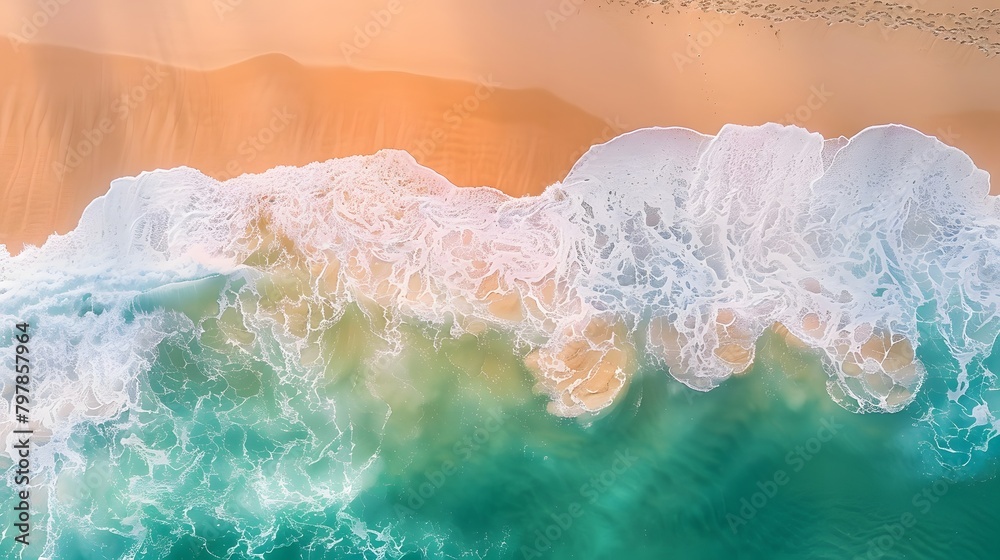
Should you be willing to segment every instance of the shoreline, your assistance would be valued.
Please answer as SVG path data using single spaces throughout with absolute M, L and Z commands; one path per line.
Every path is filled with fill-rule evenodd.
M 220 180 L 281 165 L 300 166 L 316 161 L 374 153 L 384 148 L 403 149 L 457 185 L 495 187 L 513 196 L 539 192 L 562 177 L 592 143 L 614 137 L 621 131 L 544 91 L 508 89 L 486 77 L 479 83 L 448 81 L 394 72 L 373 73 L 341 68 L 307 68 L 283 56 L 258 57 L 249 63 L 212 72 L 181 70 L 140 59 L 99 55 L 44 46 L 31 51 L 34 56 L 45 60 L 55 76 L 38 76 L 33 62 L 23 57 L 10 60 L 13 71 L 0 79 L 10 85 L 0 116 L 6 124 L 0 139 L 0 151 L 17 156 L 2 158 L 0 168 L 11 176 L 1 196 L 9 203 L 0 209 L 0 242 L 15 254 L 20 243 L 41 244 L 51 232 L 64 233 L 74 227 L 88 202 L 105 193 L 112 180 L 149 170 L 189 166 Z M 273 86 L 277 76 L 287 85 Z
M 760 127 L 730 126 L 711 138 L 680 127 L 638 130 L 590 152 L 556 189 L 520 200 L 485 186 L 472 190 L 456 186 L 403 151 L 388 151 L 240 177 L 231 184 L 220 183 L 189 167 L 144 174 L 121 182 L 89 205 L 79 229 L 56 245 L 25 253 L 22 265 L 50 263 L 44 256 L 86 254 L 89 248 L 110 259 L 150 265 L 165 255 L 231 270 L 243 264 L 275 274 L 305 275 L 326 299 L 348 297 L 374 309 L 437 323 L 452 314 L 458 332 L 477 334 L 490 327 L 511 327 L 542 340 L 525 359 L 556 414 L 570 416 L 598 412 L 614 403 L 634 374 L 636 348 L 627 328 L 644 324 L 633 303 L 644 300 L 650 312 L 647 350 L 664 361 L 677 379 L 702 391 L 753 366 L 756 341 L 765 330 L 775 331 L 793 346 L 819 348 L 842 367 L 842 376 L 870 384 L 889 410 L 908 404 L 923 378 L 909 341 L 917 328 L 904 321 L 889 331 L 882 320 L 838 325 L 830 314 L 831 301 L 847 306 L 842 313 L 856 312 L 866 301 L 841 296 L 851 284 L 833 267 L 805 257 L 797 268 L 793 257 L 823 253 L 809 242 L 779 242 L 809 236 L 842 241 L 852 235 L 841 220 L 828 221 L 830 204 L 844 210 L 848 224 L 870 223 L 902 247 L 919 241 L 920 222 L 941 223 L 941 206 L 932 204 L 900 226 L 912 203 L 934 195 L 934 182 L 905 176 L 891 180 L 892 193 L 904 197 L 893 208 L 871 209 L 866 178 L 885 177 L 886 168 L 868 163 L 885 159 L 891 173 L 900 162 L 927 163 L 920 178 L 942 176 L 947 195 L 985 193 L 986 177 L 967 156 L 912 129 L 899 126 L 872 127 L 847 142 L 829 142 L 800 128 L 772 125 Z M 748 239 L 746 260 L 733 256 L 734 283 L 763 287 L 770 262 L 790 262 L 788 277 L 760 291 L 761 301 L 726 282 L 703 292 L 691 287 L 712 275 L 713 266 L 700 260 L 702 241 L 708 255 L 727 246 L 729 236 L 701 238 L 704 225 L 713 223 L 714 203 L 731 228 L 732 239 Z M 312 314 L 295 304 L 278 314 L 290 334 L 306 337 Z M 684 318 L 670 317 L 661 296 L 647 300 L 658 279 L 683 302 Z M 956 215 L 968 215 L 971 228 L 990 213 L 969 212 L 976 202 L 956 201 Z M 737 169 L 759 180 L 745 191 L 734 193 Z M 898 265 L 907 272 L 920 269 L 917 253 Z M 775 288 L 791 301 L 789 309 L 773 304 Z M 770 227 L 755 226 L 776 211 L 781 217 Z M 856 188 L 845 193 L 844 177 L 855 177 Z M 135 243 L 152 251 L 122 254 Z M 643 251 L 610 250 L 633 242 Z M 718 297 L 707 313 L 698 301 Z M 775 253 L 753 251 L 762 246 L 784 247 Z M 842 264 L 842 247 L 827 258 Z M 610 303 L 593 294 L 620 294 Z M 691 342 L 706 336 L 707 349 Z M 675 274 L 652 272 L 663 265 Z M 114 239 L 94 246 L 92 239 Z M 746 165 L 759 156 L 761 166 Z
M 825 23 L 817 19 L 774 21 L 749 15 L 639 7 L 580 0 L 562 12 L 562 5 L 515 0 L 498 5 L 439 0 L 455 11 L 411 8 L 404 0 L 365 0 L 354 4 L 302 14 L 302 7 L 242 5 L 219 16 L 209 3 L 181 2 L 171 6 L 123 4 L 121 11 L 88 10 L 68 2 L 27 42 L 0 42 L 0 62 L 8 71 L 0 80 L 5 89 L 0 108 L 0 174 L 9 176 L 0 193 L 0 240 L 12 252 L 74 227 L 85 205 L 106 190 L 111 180 L 151 169 L 189 165 L 218 178 L 393 148 L 404 149 L 457 185 L 489 185 L 515 196 L 538 192 L 564 176 L 584 151 L 625 131 L 655 126 L 680 126 L 712 135 L 726 124 L 792 123 L 828 137 L 850 137 L 871 126 L 896 123 L 933 135 L 968 154 L 980 169 L 1000 175 L 1000 59 L 905 24 L 894 30 L 881 24 Z M 24 0 L 0 6 L 0 32 L 19 33 L 18 22 L 38 6 Z M 129 25 L 136 20 L 155 21 L 151 34 Z

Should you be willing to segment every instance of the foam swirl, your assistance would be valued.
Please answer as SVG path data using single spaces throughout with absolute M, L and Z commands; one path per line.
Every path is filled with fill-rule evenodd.
M 184 283 L 216 276 L 244 279 L 243 291 L 258 302 L 240 310 L 273 321 L 284 334 L 290 358 L 306 363 L 328 359 L 310 349 L 351 303 L 358 303 L 378 326 L 390 353 L 400 345 L 399 322 L 414 319 L 451 327 L 454 335 L 491 328 L 510 330 L 525 347 L 525 359 L 556 415 L 575 416 L 597 413 L 615 402 L 640 364 L 660 361 L 680 382 L 704 391 L 751 367 L 757 338 L 770 327 L 823 356 L 831 397 L 857 411 L 897 411 L 913 402 L 929 372 L 918 356 L 919 344 L 944 343 L 955 362 L 940 374 L 953 392 L 929 412 L 942 435 L 978 426 L 980 444 L 995 436 L 998 423 L 986 397 L 994 382 L 983 364 L 1000 330 L 997 282 L 1000 276 L 1000 206 L 988 194 L 989 179 L 963 152 L 901 125 L 869 128 L 851 139 L 826 139 L 802 129 L 771 124 L 758 127 L 726 126 L 714 137 L 679 128 L 642 129 L 590 149 L 565 178 L 537 197 L 513 199 L 491 188 L 459 188 L 398 150 L 275 170 L 219 182 L 187 167 L 114 181 L 110 192 L 88 206 L 77 229 L 14 257 L 0 252 L 0 308 L 6 324 L 26 313 L 81 316 L 99 330 L 115 329 L 137 357 L 128 376 L 157 341 L 113 318 L 150 307 L 185 309 Z M 53 419 L 65 405 L 89 416 L 108 417 L 128 406 L 127 385 L 85 376 L 70 358 L 64 375 L 97 392 L 106 407 L 75 405 L 69 389 L 47 388 Z M 225 322 L 233 302 L 219 301 L 218 322 Z M 69 345 L 66 354 L 82 357 L 87 345 Z

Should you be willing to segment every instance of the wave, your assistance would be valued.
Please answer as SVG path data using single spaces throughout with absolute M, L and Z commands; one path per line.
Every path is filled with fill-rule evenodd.
M 753 364 L 756 340 L 769 328 L 821 356 L 833 400 L 858 412 L 897 412 L 913 402 L 929 378 L 946 388 L 927 401 L 925 419 L 935 427 L 939 448 L 958 452 L 961 463 L 995 436 L 1000 423 L 990 405 L 996 378 L 987 366 L 1000 328 L 1000 203 L 989 195 L 989 177 L 962 152 L 914 130 L 894 125 L 869 128 L 850 138 L 827 139 L 797 127 L 770 124 L 756 127 L 726 125 L 715 137 L 680 128 L 640 129 L 591 148 L 563 180 L 536 197 L 512 198 L 492 188 L 458 188 L 402 151 L 393 150 L 217 181 L 191 168 L 160 170 L 114 181 L 109 192 L 89 205 L 75 230 L 13 257 L 0 247 L 0 315 L 6 326 L 26 319 L 37 323 L 51 360 L 36 392 L 51 418 L 108 419 L 137 402 L 135 378 L 151 364 L 156 346 L 168 335 L 162 312 L 188 313 L 201 297 L 216 303 L 212 318 L 240 345 L 256 336 L 231 310 L 274 324 L 289 360 L 310 363 L 327 360 L 313 346 L 354 303 L 366 312 L 386 344 L 384 358 L 399 352 L 403 320 L 443 326 L 454 336 L 497 328 L 513 334 L 553 414 L 573 417 L 596 414 L 615 403 L 641 365 L 660 364 L 688 387 L 708 391 Z M 72 426 L 50 421 L 50 437 L 66 439 Z M 241 296 L 218 299 L 219 285 L 229 286 Z M 941 360 L 926 353 L 935 348 L 944 350 Z

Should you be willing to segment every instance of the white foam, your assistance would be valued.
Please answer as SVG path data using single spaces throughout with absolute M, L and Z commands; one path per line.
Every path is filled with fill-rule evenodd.
M 988 352 L 1000 326 L 996 313 L 1000 264 L 1000 208 L 988 194 L 989 179 L 965 154 L 904 126 L 870 127 L 851 139 L 827 139 L 799 128 L 768 125 L 759 127 L 726 126 L 714 137 L 679 128 L 655 128 L 631 132 L 588 151 L 564 179 L 539 196 L 514 199 L 490 188 L 457 188 L 400 150 L 273 170 L 221 183 L 187 167 L 114 181 L 110 192 L 89 205 L 77 229 L 13 258 L 0 251 L 0 307 L 5 323 L 32 313 L 44 317 L 77 314 L 83 292 L 106 309 L 122 308 L 137 295 L 168 284 L 255 268 L 277 278 L 299 270 L 301 297 L 278 311 L 292 337 L 316 328 L 310 305 L 335 310 L 322 321 L 335 321 L 348 302 L 357 301 L 382 323 L 387 340 L 398 342 L 396 326 L 406 318 L 451 325 L 455 334 L 491 326 L 513 331 L 522 342 L 540 351 L 531 362 L 558 415 L 597 412 L 622 392 L 638 360 L 664 360 L 674 378 L 703 391 L 750 367 L 756 337 L 776 322 L 824 355 L 832 397 L 858 411 L 897 411 L 912 401 L 927 373 L 908 348 L 919 343 L 918 307 L 932 300 L 938 306 L 931 319 L 955 357 L 965 366 Z M 266 222 L 264 239 L 255 233 Z

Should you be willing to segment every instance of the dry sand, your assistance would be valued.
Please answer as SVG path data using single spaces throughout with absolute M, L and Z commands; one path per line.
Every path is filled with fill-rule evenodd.
M 868 126 L 890 122 L 910 125 L 960 148 L 996 177 L 1000 166 L 1000 57 L 987 55 L 996 44 L 997 0 L 915 0 L 907 2 L 779 2 L 774 10 L 756 2 L 675 2 L 671 8 L 632 1 L 582 0 L 437 1 L 365 0 L 342 4 L 240 0 L 182 0 L 156 3 L 107 0 L 99 6 L 73 0 L 52 0 L 58 5 L 19 0 L 0 4 L 0 29 L 12 39 L 0 47 L 0 190 L 0 241 L 17 253 L 22 242 L 41 243 L 49 232 L 70 230 L 89 201 L 106 190 L 111 179 L 149 169 L 191 165 L 217 177 L 395 147 L 406 149 L 459 185 L 494 185 L 514 195 L 536 193 L 562 176 L 582 149 L 619 131 L 653 125 L 679 125 L 714 134 L 724 123 L 758 124 L 769 121 L 797 124 L 828 136 L 851 135 Z M 747 13 L 713 13 L 713 7 Z M 455 111 L 455 103 L 478 108 Z
M 467 83 L 389 72 L 366 72 L 349 69 L 305 67 L 282 55 L 268 55 L 215 71 L 181 69 L 135 58 L 95 54 L 58 47 L 24 47 L 17 57 L 0 49 L 3 72 L 0 79 L 5 94 L 0 114 L 1 175 L 4 179 L 0 192 L 0 240 L 16 253 L 22 242 L 39 244 L 51 233 L 71 230 L 88 202 L 107 191 L 111 179 L 153 169 L 188 165 L 220 180 L 281 165 L 302 165 L 331 158 L 373 153 L 386 147 L 405 150 L 458 185 L 491 185 L 515 195 L 534 193 L 563 177 L 575 159 L 591 144 L 609 139 L 621 131 L 543 91 L 506 90 L 491 82 Z

